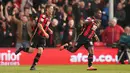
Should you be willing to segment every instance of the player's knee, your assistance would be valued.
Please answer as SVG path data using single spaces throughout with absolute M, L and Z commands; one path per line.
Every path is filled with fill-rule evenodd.
M 42 54 L 43 50 L 43 48 L 38 48 L 38 53 Z
M 27 52 L 29 53 L 33 53 L 34 52 L 34 48 L 30 47 L 30 49 L 29 47 Z
M 93 47 L 89 47 L 88 50 L 89 54 L 94 54 L 94 50 Z
M 34 51 L 34 49 L 30 49 L 29 52 L 29 53 L 33 53 Z
M 75 53 L 77 50 L 77 48 L 74 48 L 70 51 L 73 53 Z

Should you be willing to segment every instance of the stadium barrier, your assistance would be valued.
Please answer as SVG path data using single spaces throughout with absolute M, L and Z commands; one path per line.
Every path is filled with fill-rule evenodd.
M 42 55 L 38 64 L 39 65 L 45 65 L 45 64 L 49 65 L 49 64 L 53 65 L 57 65 L 72 64 L 87 64 L 88 60 L 87 59 L 88 52 L 83 47 L 81 48 L 75 53 L 71 53 L 66 50 L 60 51 L 59 52 L 58 48 L 45 48 L 45 49 Z M 17 55 L 15 55 L 15 48 L 0 48 L 0 65 L 31 65 L 36 54 L 37 49 L 35 49 L 35 52 L 31 54 L 23 52 L 22 52 Z M 94 63 L 97 64 L 116 64 L 117 62 L 117 49 L 113 48 L 115 49 L 111 48 L 103 47 L 95 47 L 95 49 L 94 54 L 95 52 L 94 59 Z

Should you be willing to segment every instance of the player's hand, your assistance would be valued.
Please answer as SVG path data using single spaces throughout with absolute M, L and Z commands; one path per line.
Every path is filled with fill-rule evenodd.
M 12 33 L 9 33 L 9 36 L 12 36 Z
M 74 43 L 70 42 L 68 43 L 71 45 Z
M 14 8 L 12 14 L 13 15 L 17 14 L 16 13 L 17 8 Z
M 66 25 L 66 23 L 63 23 L 63 27 L 67 26 Z
M 46 32 L 45 37 L 48 38 L 49 38 L 49 36 Z
M 1 5 L 1 10 L 3 10 L 3 5 Z
M 15 15 L 17 10 L 16 6 L 13 10 L 13 13 L 11 14 Z
M 96 34 L 95 35 L 94 37 L 97 42 L 100 42 L 100 40 Z
M 50 31 L 50 34 L 53 34 L 53 31 Z

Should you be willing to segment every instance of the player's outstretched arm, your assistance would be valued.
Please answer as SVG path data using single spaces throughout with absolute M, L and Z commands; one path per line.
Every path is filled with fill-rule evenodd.
M 98 43 L 99 41 L 100 43 L 100 40 L 97 35 L 96 33 L 94 36 L 94 37 Z

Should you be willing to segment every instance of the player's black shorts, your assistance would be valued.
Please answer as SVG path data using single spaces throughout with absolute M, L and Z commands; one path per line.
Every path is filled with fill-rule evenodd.
M 75 44 L 76 49 L 79 49 L 83 44 L 85 48 L 88 49 L 88 47 L 92 47 L 93 45 L 93 44 L 92 40 L 90 40 L 84 36 L 82 35 L 80 35 Z
M 34 36 L 34 37 L 31 43 L 31 47 L 36 48 L 40 47 L 44 48 L 46 45 L 46 38 L 42 36 L 38 35 Z

